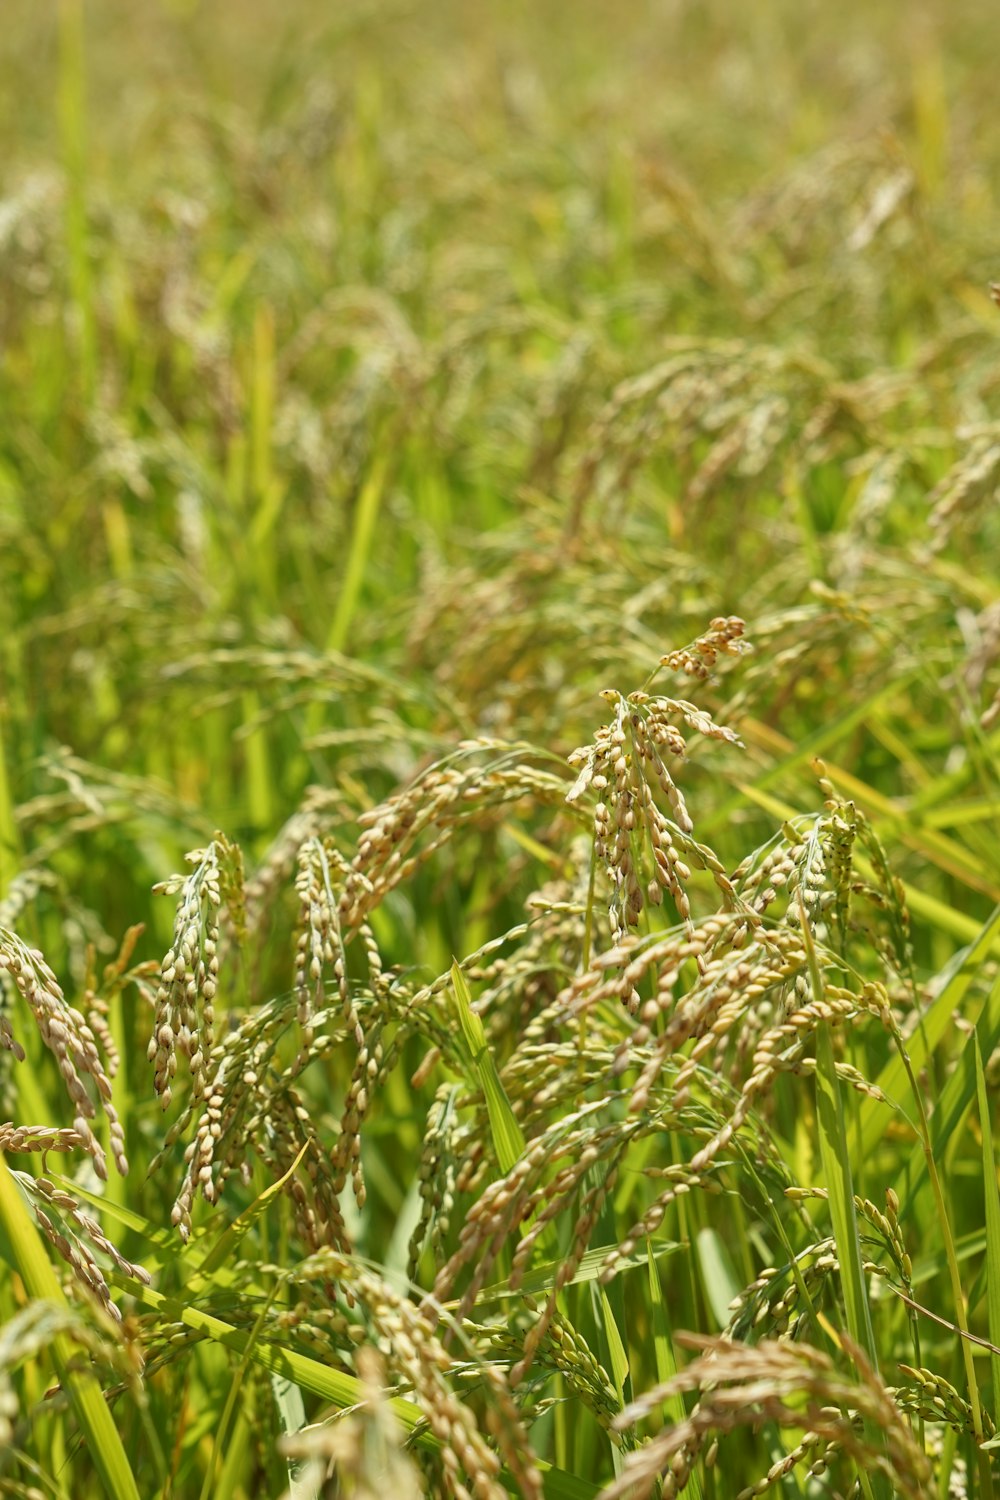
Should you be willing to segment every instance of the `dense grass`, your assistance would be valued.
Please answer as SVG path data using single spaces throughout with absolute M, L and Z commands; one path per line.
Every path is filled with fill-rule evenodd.
M 860 4 L 385 5 L 13 3 L 0 39 L 0 1486 L 10 1496 L 603 1495 L 988 1496 L 1000 1407 L 1000 1207 L 992 1147 L 1000 1060 L 1000 554 L 997 261 L 996 23 L 980 3 Z

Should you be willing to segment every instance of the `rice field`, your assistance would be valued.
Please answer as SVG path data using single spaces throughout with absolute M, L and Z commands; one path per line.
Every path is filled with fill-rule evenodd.
M 249 0 L 243 8 L 178 0 L 9 0 L 0 41 L 0 1495 L 26 1500 L 311 1500 L 384 1496 L 548 1500 L 992 1498 L 1000 1416 L 1000 1199 L 993 1142 L 1000 1085 L 1000 403 L 998 18 L 975 2 L 628 0 L 471 6 L 456 0 Z

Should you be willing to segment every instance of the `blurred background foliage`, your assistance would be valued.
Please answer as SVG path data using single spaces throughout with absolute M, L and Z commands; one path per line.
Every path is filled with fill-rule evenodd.
M 907 668 L 897 706 L 960 664 L 995 584 L 963 566 L 997 541 L 992 476 L 995 313 L 987 298 L 995 237 L 988 25 L 978 5 L 895 7 L 664 5 L 474 6 L 78 6 L 11 8 L 2 46 L 4 163 L 0 500 L 6 766 L 23 849 L 32 850 L 60 746 L 101 771 L 154 779 L 162 836 L 172 820 L 260 838 L 294 807 L 306 783 L 358 758 L 367 772 L 389 753 L 381 715 L 436 737 L 483 726 L 579 734 L 572 722 L 608 671 L 635 671 L 721 608 L 779 632 L 782 611 L 804 608 L 814 637 L 791 679 L 762 665 L 755 689 L 795 739 L 821 719 L 827 689 L 860 702 L 883 677 L 889 639 Z M 98 909 L 119 926 L 134 899 L 135 857 L 160 874 L 164 845 L 129 851 L 127 880 L 95 894 Z M 917 768 L 867 738 L 865 775 L 888 792 L 913 792 Z M 933 775 L 955 747 L 928 707 L 922 726 Z M 320 730 L 373 727 L 379 746 L 315 746 Z M 130 789 L 105 787 L 122 811 L 116 838 L 139 838 Z M 947 510 L 956 479 L 972 492 Z

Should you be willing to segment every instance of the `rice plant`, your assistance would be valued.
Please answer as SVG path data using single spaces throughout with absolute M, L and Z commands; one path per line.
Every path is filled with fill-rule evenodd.
M 505 1496 L 567 1500 L 992 1497 L 1000 1415 L 1000 1205 L 993 1143 L 1000 1060 L 1000 542 L 994 85 L 997 21 L 973 0 L 928 0 L 903 28 L 892 5 L 551 4 L 499 8 L 259 0 L 240 8 L 66 0 L 50 11 L 14 0 L 0 34 L 0 402 L 0 1494 L 20 1497 Z

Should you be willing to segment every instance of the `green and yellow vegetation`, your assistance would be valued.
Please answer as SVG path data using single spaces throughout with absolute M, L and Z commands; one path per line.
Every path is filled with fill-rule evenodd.
M 1000 273 L 999 18 L 980 2 L 638 0 L 514 3 L 8 0 L 0 45 L 0 1496 L 228 1500 L 270 1496 L 749 1500 L 754 1496 L 989 1500 L 1000 1424 L 1000 1205 L 994 1152 L 1000 1061 L 1000 316 L 989 289 Z

